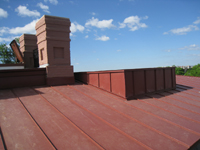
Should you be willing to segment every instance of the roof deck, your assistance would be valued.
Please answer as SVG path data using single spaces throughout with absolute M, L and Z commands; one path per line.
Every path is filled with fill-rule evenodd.
M 0 90 L 0 124 L 1 130 L 0 145 L 0 149 L 18 149 L 22 150 L 33 149 L 49 149 L 114 149 L 136 149 L 140 150 L 144 149 L 163 150 L 185 150 L 191 147 L 194 143 L 200 139 L 200 78 L 196 77 L 176 76 L 176 90 L 173 90 L 150 94 L 134 99 L 128 101 L 122 98 L 92 86 L 80 83 L 72 85 L 56 86 L 47 86 L 29 87 Z

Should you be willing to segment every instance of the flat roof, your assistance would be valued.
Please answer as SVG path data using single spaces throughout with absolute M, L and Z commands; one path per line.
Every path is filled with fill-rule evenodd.
M 200 139 L 200 78 L 196 77 L 176 76 L 177 88 L 173 90 L 151 94 L 128 101 L 124 99 L 90 85 L 86 85 L 81 83 L 77 83 L 73 85 L 59 86 L 48 86 L 17 88 L 12 89 L 0 90 L 0 124 L 1 130 L 0 145 L 0 149 L 4 147 L 8 149 L 49 149 L 121 149 L 136 149 L 171 150 L 179 149 L 183 150 L 188 148 Z

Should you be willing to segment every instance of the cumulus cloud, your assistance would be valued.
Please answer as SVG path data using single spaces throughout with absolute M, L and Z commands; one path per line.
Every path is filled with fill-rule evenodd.
M 100 37 L 98 37 L 94 40 L 106 41 L 110 40 L 110 38 L 104 35 Z
M 71 25 L 70 29 L 72 33 L 74 33 L 78 31 L 83 32 L 85 28 L 83 28 L 85 27 L 75 22 L 73 23 L 71 23 Z
M 200 50 L 200 47 L 198 45 L 194 44 L 191 44 L 193 45 L 183 47 L 178 49 L 182 50 Z
M 41 3 L 37 3 L 37 6 L 41 8 L 44 12 L 50 13 L 49 8 L 48 6 L 43 4 L 44 3 L 39 2 Z
M 7 11 L 3 10 L 5 9 L 0 8 L 0 18 L 7 18 L 8 15 Z
M 86 35 L 85 38 L 88 38 L 90 36 Z
M 195 24 L 200 24 L 200 17 L 198 17 L 196 21 L 192 22 Z
M 93 26 L 99 28 L 109 28 L 116 27 L 112 24 L 113 20 L 114 19 L 106 20 L 99 21 L 98 18 L 91 17 L 93 18 L 91 19 L 89 19 L 85 24 L 85 26 Z
M 9 33 L 12 34 L 16 34 L 14 35 L 27 33 L 30 34 L 35 34 L 36 30 L 35 32 L 35 26 L 36 22 L 40 19 L 35 19 L 37 20 L 34 20 L 31 22 L 27 24 L 23 27 L 17 27 L 9 29 Z
M 22 6 L 20 5 L 14 10 L 19 13 L 18 14 L 18 15 L 24 17 L 26 16 L 31 17 L 39 17 L 40 15 L 40 13 L 36 10 L 30 11 L 29 8 L 28 10 L 26 6 Z
M 131 16 L 126 18 L 125 18 L 123 22 L 121 24 L 119 21 L 119 28 L 123 28 L 127 27 L 130 28 L 130 31 L 135 31 L 139 29 L 140 28 L 144 28 L 149 27 L 144 23 L 139 22 L 143 19 L 148 19 L 148 16 L 142 17 L 144 18 L 140 18 L 137 16 Z
M 56 0 L 44 0 L 44 2 L 50 2 L 52 4 L 57 5 L 58 3 L 58 1 Z

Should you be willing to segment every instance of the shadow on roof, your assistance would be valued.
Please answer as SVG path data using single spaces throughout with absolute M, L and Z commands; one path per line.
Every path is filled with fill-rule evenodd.
M 171 95 L 179 93 L 185 91 L 192 89 L 193 89 L 193 87 L 177 84 L 176 84 L 176 89 L 172 90 L 163 90 L 155 92 L 144 94 L 138 96 L 130 99 L 128 99 L 128 101 L 133 100 L 139 100 L 137 99 L 142 100 L 147 100 L 147 99 L 149 100 L 153 98 L 155 98 L 159 99 L 165 97 L 167 97 Z
M 14 98 L 23 97 L 32 96 L 40 94 L 44 94 L 43 93 L 37 90 L 34 89 L 37 88 L 44 88 L 47 86 L 41 86 L 43 87 L 39 86 L 41 87 L 30 87 L 16 88 L 8 89 L 0 90 L 0 100 L 12 99 Z

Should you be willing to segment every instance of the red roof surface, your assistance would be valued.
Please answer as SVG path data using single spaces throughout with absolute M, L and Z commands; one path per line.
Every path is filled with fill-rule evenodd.
M 187 149 L 197 141 L 200 137 L 200 78 L 194 77 L 176 76 L 177 86 L 176 90 L 151 94 L 141 97 L 136 100 L 131 100 L 127 101 L 122 98 L 88 85 L 78 83 L 74 85 L 46 87 L 35 87 L 17 88 L 4 90 L 0 90 L 0 124 L 1 130 L 0 145 L 0 149 L 6 148 L 10 150 L 17 149 L 23 150 L 36 149 L 48 150 L 53 149 L 114 149 L 131 149 L 138 150 L 142 149 L 167 150 L 182 150 Z

